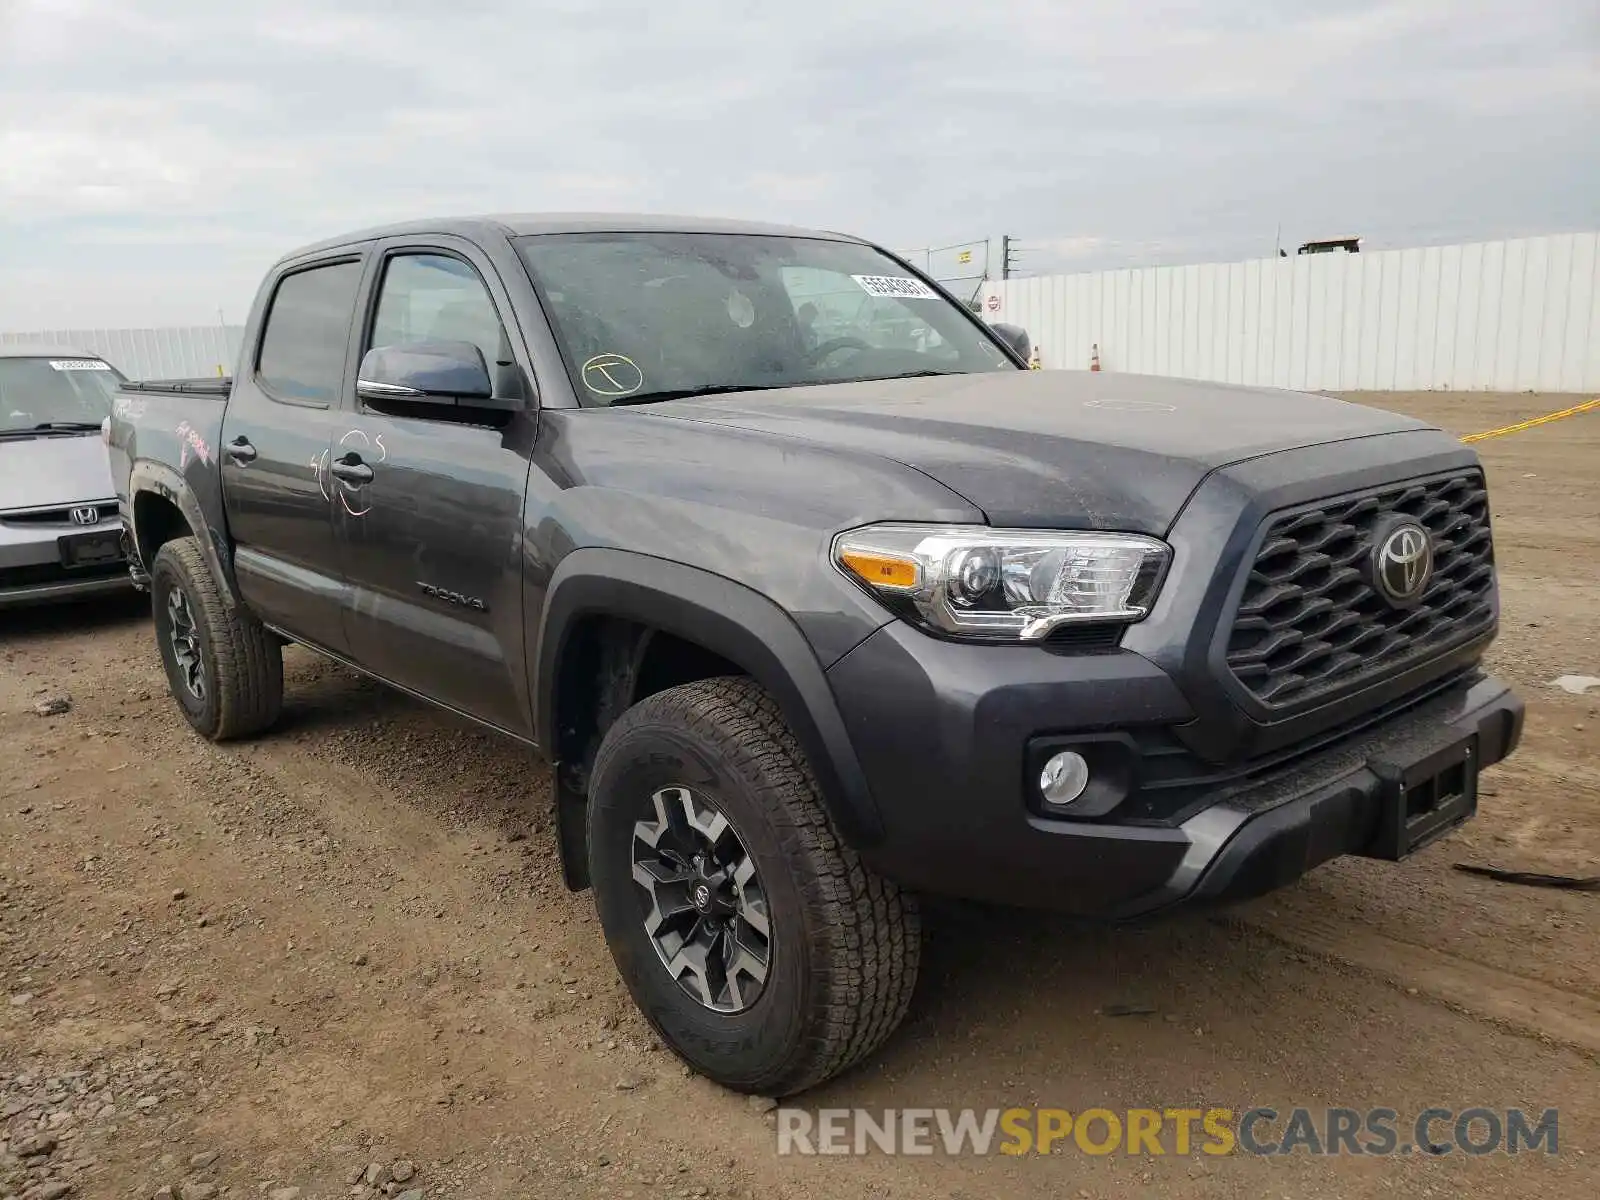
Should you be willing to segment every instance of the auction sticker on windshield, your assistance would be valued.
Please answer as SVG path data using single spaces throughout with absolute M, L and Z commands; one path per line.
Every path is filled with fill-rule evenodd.
M 852 277 L 864 291 L 873 296 L 899 298 L 938 299 L 937 294 L 921 281 L 914 278 L 872 275 L 852 275 Z
M 56 371 L 97 370 L 110 370 L 109 366 L 105 361 L 77 359 L 75 360 L 49 360 L 49 366 Z

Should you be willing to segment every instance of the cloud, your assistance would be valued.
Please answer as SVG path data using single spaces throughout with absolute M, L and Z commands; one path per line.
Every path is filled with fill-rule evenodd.
M 992 0 L 984 5 L 934 0 L 755 8 L 728 0 L 450 0 L 278 0 L 264 7 L 183 0 L 0 0 L 0 327 L 210 321 L 218 308 L 242 314 L 263 268 L 286 248 L 350 228 L 431 213 L 590 208 L 720 214 L 855 230 L 896 246 L 947 245 L 1008 230 L 1033 247 L 1032 270 L 1262 254 L 1281 224 L 1285 244 L 1352 230 L 1380 245 L 1599 225 L 1600 25 L 1591 0 L 1209 0 Z

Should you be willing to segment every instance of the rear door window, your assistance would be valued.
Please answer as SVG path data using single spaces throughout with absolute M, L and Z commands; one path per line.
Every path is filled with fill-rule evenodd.
M 258 381 L 271 396 L 281 400 L 331 404 L 337 402 L 344 375 L 349 335 L 361 273 L 361 264 L 355 260 L 304 269 L 284 277 L 277 287 L 266 321 L 257 366 Z

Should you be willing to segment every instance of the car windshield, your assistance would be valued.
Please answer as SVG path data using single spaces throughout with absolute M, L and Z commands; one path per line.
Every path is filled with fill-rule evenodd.
M 106 363 L 98 359 L 30 357 L 0 358 L 0 435 L 25 430 L 71 429 L 76 426 L 97 429 L 110 413 L 113 395 L 122 376 Z
M 817 238 L 733 234 L 609 232 L 526 236 L 516 240 L 549 315 L 581 402 L 590 405 L 637 403 L 686 395 L 933 374 L 955 374 L 1019 369 L 967 313 L 883 253 L 863 244 Z

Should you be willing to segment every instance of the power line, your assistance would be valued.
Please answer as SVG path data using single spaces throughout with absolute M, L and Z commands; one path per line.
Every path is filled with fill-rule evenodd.
M 1015 274 L 1017 261 L 1020 256 L 1012 236 L 1008 234 L 1001 237 L 1001 280 L 1009 279 Z

